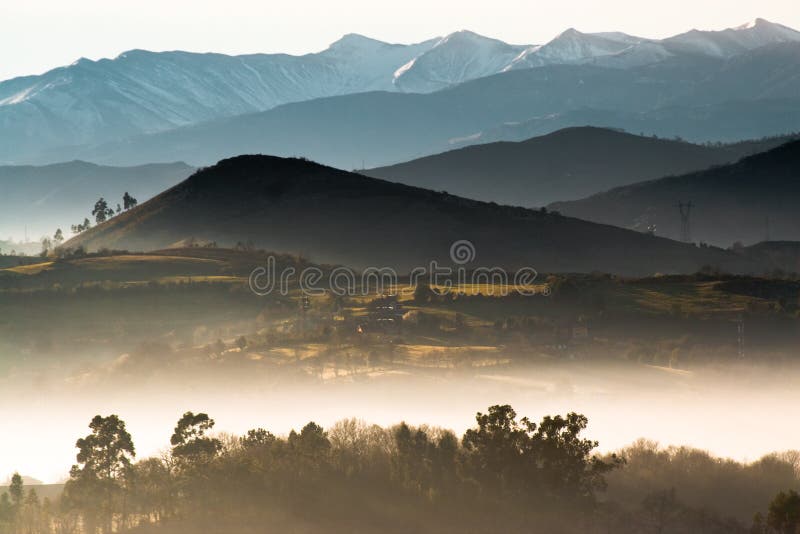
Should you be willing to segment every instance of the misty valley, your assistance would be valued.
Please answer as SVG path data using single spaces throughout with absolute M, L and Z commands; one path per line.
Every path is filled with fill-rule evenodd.
M 800 534 L 800 128 L 800 31 L 758 17 L 745 25 L 644 38 L 616 31 L 584 32 L 571 28 L 540 44 L 511 44 L 464 30 L 409 44 L 393 44 L 350 33 L 320 52 L 239 54 L 130 50 L 109 59 L 85 59 L 39 74 L 0 80 L 0 534 L 306 534 L 438 533 Z
M 793 355 L 798 342 L 797 315 L 799 283 L 789 277 L 757 277 L 710 272 L 637 278 L 597 274 L 541 274 L 539 293 L 523 296 L 488 284 L 395 286 L 304 297 L 295 280 L 285 295 L 254 295 L 246 271 L 270 254 L 244 245 L 231 249 L 197 246 L 140 253 L 102 251 L 41 260 L 30 258 L 2 273 L 3 404 L 27 406 L 10 424 L 43 429 L 44 442 L 8 441 L 2 445 L 3 458 L 28 459 L 14 465 L 22 473 L 57 484 L 27 487 L 23 505 L 6 507 L 7 526 L 23 520 L 68 525 L 96 522 L 91 528 L 120 530 L 152 528 L 256 531 L 262 522 L 309 531 L 426 531 L 519 529 L 532 518 L 566 530 L 594 528 L 636 532 L 654 525 L 724 532 L 747 530 L 756 512 L 766 518 L 774 495 L 797 482 L 798 456 L 789 452 L 800 438 L 796 425 L 786 424 L 787 407 L 797 404 L 800 372 Z M 97 413 L 119 415 L 136 445 L 127 452 L 112 443 L 91 448 L 99 458 L 76 462 L 75 441 Z M 218 426 L 187 431 L 192 448 L 214 441 L 214 449 L 181 460 L 170 447 L 169 432 L 187 409 L 213 417 Z M 487 451 L 465 439 L 476 428 L 473 414 L 497 411 L 481 430 Z M 112 485 L 84 486 L 91 470 L 111 460 L 115 474 L 92 482 Z M 309 260 L 287 254 L 277 258 L 277 266 L 303 268 Z M 553 415 L 557 426 L 542 436 L 538 420 Z M 556 455 L 548 469 L 533 444 Z M 560 479 L 561 465 L 573 465 L 577 474 Z M 769 440 L 749 429 L 770 427 Z M 503 406 L 509 404 L 521 413 L 515 420 Z M 573 525 L 558 520 L 564 513 L 576 519 Z M 570 412 L 586 418 L 567 423 Z M 527 469 L 556 471 L 525 475 Z M 526 428 L 523 414 L 538 426 Z

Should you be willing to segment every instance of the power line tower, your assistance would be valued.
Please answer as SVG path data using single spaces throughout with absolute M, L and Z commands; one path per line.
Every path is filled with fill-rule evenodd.
M 694 206 L 692 202 L 688 201 L 687 203 L 679 202 L 676 206 L 680 212 L 681 222 L 680 240 L 687 243 L 691 243 L 691 236 L 690 219 L 691 211 Z

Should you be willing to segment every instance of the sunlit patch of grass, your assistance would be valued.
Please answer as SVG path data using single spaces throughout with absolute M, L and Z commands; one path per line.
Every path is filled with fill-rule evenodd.
M 182 275 L 180 276 L 172 276 L 162 277 L 158 279 L 158 282 L 168 284 L 208 283 L 223 283 L 242 284 L 247 282 L 246 278 L 234 276 L 222 275 Z
M 442 319 L 454 325 L 459 315 L 463 325 L 467 327 L 483 327 L 490 326 L 494 323 L 485 319 L 456 310 L 432 306 L 414 306 L 410 305 L 406 307 L 406 311 L 416 311 Z
M 424 359 L 433 356 L 438 357 L 442 356 L 451 357 L 462 355 L 467 352 L 493 354 L 497 354 L 500 348 L 493 346 L 470 345 L 464 346 L 449 346 L 433 345 L 413 344 L 403 346 L 406 355 L 413 359 Z
M 147 255 L 125 255 L 121 256 L 115 256 L 88 258 L 81 259 L 71 262 L 75 267 L 86 268 L 93 270 L 114 270 L 132 268 L 156 268 L 161 265 L 178 266 L 200 266 L 204 267 L 223 266 L 224 262 L 213 259 L 173 256 Z
M 271 348 L 266 352 L 266 355 L 273 357 L 284 362 L 289 362 L 300 361 L 319 356 L 320 352 L 326 348 L 326 345 L 316 344 L 304 344 L 304 345 L 277 347 Z
M 437 285 L 430 287 L 440 292 L 446 292 L 471 296 L 481 295 L 490 297 L 493 296 L 501 297 L 520 293 L 529 294 L 527 293 L 544 294 L 548 289 L 548 285 L 544 283 L 528 286 L 524 286 L 512 284 L 454 284 L 453 286 Z
M 46 262 L 28 265 L 24 265 L 5 269 L 7 271 L 19 274 L 28 275 L 35 275 L 45 271 L 51 270 L 53 268 L 54 262 L 50 261 Z
M 633 301 L 639 309 L 661 314 L 706 315 L 742 312 L 755 303 L 766 302 L 762 299 L 720 291 L 718 287 L 719 281 L 684 284 L 665 285 L 657 287 L 640 287 L 635 289 L 633 293 Z

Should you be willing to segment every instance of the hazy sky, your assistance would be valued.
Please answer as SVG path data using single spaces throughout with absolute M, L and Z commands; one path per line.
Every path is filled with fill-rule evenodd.
M 796 0 L 665 0 L 657 3 L 638 0 L 480 0 L 298 0 L 284 1 L 225 0 L 0 0 L 0 79 L 41 72 L 83 58 L 113 57 L 128 49 L 211 51 L 229 53 L 276 52 L 301 53 L 319 51 L 343 34 L 353 32 L 393 42 L 415 42 L 464 28 L 517 44 L 545 42 L 569 26 L 584 31 L 618 30 L 647 37 L 663 37 L 695 28 L 718 29 L 735 26 L 759 17 L 800 28 L 800 9 Z

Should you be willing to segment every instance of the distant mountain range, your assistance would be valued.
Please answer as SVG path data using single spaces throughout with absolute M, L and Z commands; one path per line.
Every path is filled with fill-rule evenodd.
M 507 208 L 349 173 L 300 159 L 287 159 L 265 156 L 240 156 L 199 171 L 185 181 L 143 204 L 75 237 L 64 246 L 139 250 L 158 249 L 189 240 L 215 242 L 222 246 L 250 240 L 257 246 L 280 252 L 300 253 L 313 261 L 361 267 L 393 267 L 404 272 L 435 260 L 442 264 L 452 264 L 449 253 L 452 242 L 469 239 L 478 253 L 470 267 L 499 267 L 514 269 L 529 265 L 542 272 L 595 271 L 637 275 L 659 272 L 693 272 L 708 264 L 735 272 L 759 271 L 763 265 L 752 259 L 716 248 L 700 248 L 645 234 L 548 213 L 520 208 Z
M 716 77 L 730 78 L 738 70 L 740 79 L 747 80 L 754 64 L 740 55 L 728 60 L 683 57 L 648 66 L 624 70 L 584 65 L 556 65 L 511 71 L 462 83 L 452 88 L 426 94 L 373 92 L 318 99 L 280 106 L 265 112 L 233 117 L 92 147 L 50 152 L 49 160 L 79 159 L 117 165 L 183 160 L 195 165 L 206 165 L 230 156 L 245 153 L 263 153 L 286 157 L 301 156 L 343 169 L 384 166 L 448 150 L 465 142 L 479 142 L 481 132 L 526 119 L 580 113 L 601 118 L 571 125 L 617 126 L 605 120 L 609 115 L 646 116 L 656 131 L 640 129 L 631 131 L 666 136 L 678 124 L 684 138 L 693 141 L 753 138 L 796 131 L 800 125 L 800 43 L 771 45 L 757 51 L 764 55 L 778 54 L 787 60 L 774 68 L 775 72 L 762 78 L 777 85 L 766 91 L 763 81 L 753 85 L 750 100 L 732 101 L 729 97 L 742 95 L 741 87 L 715 92 L 722 104 L 690 104 L 708 100 L 705 85 L 723 86 L 713 81 Z M 537 131 L 536 136 L 564 127 L 556 121 L 549 121 L 554 130 Z M 788 46 L 795 54 L 784 54 Z
M 195 170 L 191 167 L 182 163 L 148 165 L 133 167 L 109 167 L 76 161 L 39 167 L 29 166 L 0 166 L 0 233 L 0 238 L 7 238 L 9 233 L 18 240 L 27 233 L 29 239 L 36 240 L 43 236 L 52 236 L 57 228 L 61 228 L 67 238 L 71 224 L 79 224 L 86 218 L 93 219 L 91 211 L 96 200 L 102 196 L 114 209 L 126 191 L 142 202 L 183 180 Z M 7 253 L 13 245 L 9 244 L 4 249 Z
M 680 238 L 681 223 L 677 202 L 693 203 L 689 221 L 692 241 L 728 246 L 738 241 L 746 245 L 766 240 L 800 241 L 800 210 L 796 209 L 800 202 L 800 141 L 793 141 L 766 152 L 748 157 L 736 163 L 682 175 L 668 177 L 618 188 L 577 201 L 552 203 L 549 207 L 564 214 L 591 221 L 644 231 L 648 225 L 656 225 L 658 235 L 674 238 Z
M 519 142 L 499 142 L 472 146 L 391 166 L 361 171 L 365 175 L 476 199 L 510 205 L 529 207 L 544 206 L 556 201 L 573 200 L 621 186 L 671 175 L 681 174 L 735 161 L 743 157 L 775 147 L 787 141 L 786 137 L 727 145 L 704 146 L 678 141 L 639 136 L 613 130 L 591 127 L 574 127 Z
M 270 128 L 250 142 L 260 151 L 284 155 L 304 154 L 324 162 L 348 168 L 367 158 L 374 167 L 440 151 L 454 143 L 479 142 L 489 132 L 500 132 L 507 123 L 539 122 L 588 109 L 633 119 L 640 116 L 645 133 L 667 133 L 656 122 L 669 123 L 671 116 L 703 114 L 701 106 L 715 106 L 734 100 L 751 101 L 797 100 L 800 32 L 760 19 L 750 24 L 718 32 L 695 31 L 662 40 L 650 40 L 614 32 L 587 35 L 570 28 L 545 45 L 511 45 L 464 31 L 412 45 L 389 44 L 357 35 L 347 35 L 322 52 L 300 56 L 265 54 L 237 56 L 135 50 L 101 61 L 82 60 L 40 75 L 13 79 L 0 84 L 0 161 L 43 163 L 79 158 L 118 163 L 185 160 L 203 165 L 234 154 L 222 141 L 193 138 L 212 135 L 206 129 L 221 129 L 237 141 L 252 135 L 247 126 L 262 121 L 298 120 L 290 129 L 306 133 L 317 126 L 303 115 L 341 105 L 351 114 L 340 118 L 339 128 L 358 130 L 388 146 L 376 156 L 361 147 L 361 138 L 354 138 L 348 151 L 336 150 L 337 158 L 316 145 L 332 142 L 323 136 L 312 136 L 310 147 L 293 139 L 272 141 Z M 707 119 L 672 132 L 693 139 L 741 138 L 782 133 L 797 127 L 796 115 L 757 121 L 746 133 L 728 132 Z M 418 142 L 392 148 L 391 123 L 373 124 L 394 118 L 400 113 L 398 127 L 403 135 L 417 135 L 434 127 Z M 144 149 L 153 134 L 165 153 L 180 151 L 184 155 L 160 156 L 152 150 L 137 157 L 135 151 Z M 487 80 L 464 91 L 484 91 L 481 103 L 472 102 L 459 87 Z M 443 93 L 447 95 L 418 100 L 405 93 Z M 404 120 L 407 104 L 419 102 L 420 109 Z M 521 80 L 527 84 L 520 96 L 509 93 Z M 437 107 L 442 99 L 452 100 L 440 118 Z M 621 127 L 626 125 L 590 122 L 581 124 Z M 798 109 L 793 101 L 783 104 L 787 111 Z M 539 74 L 516 77 L 523 70 Z

